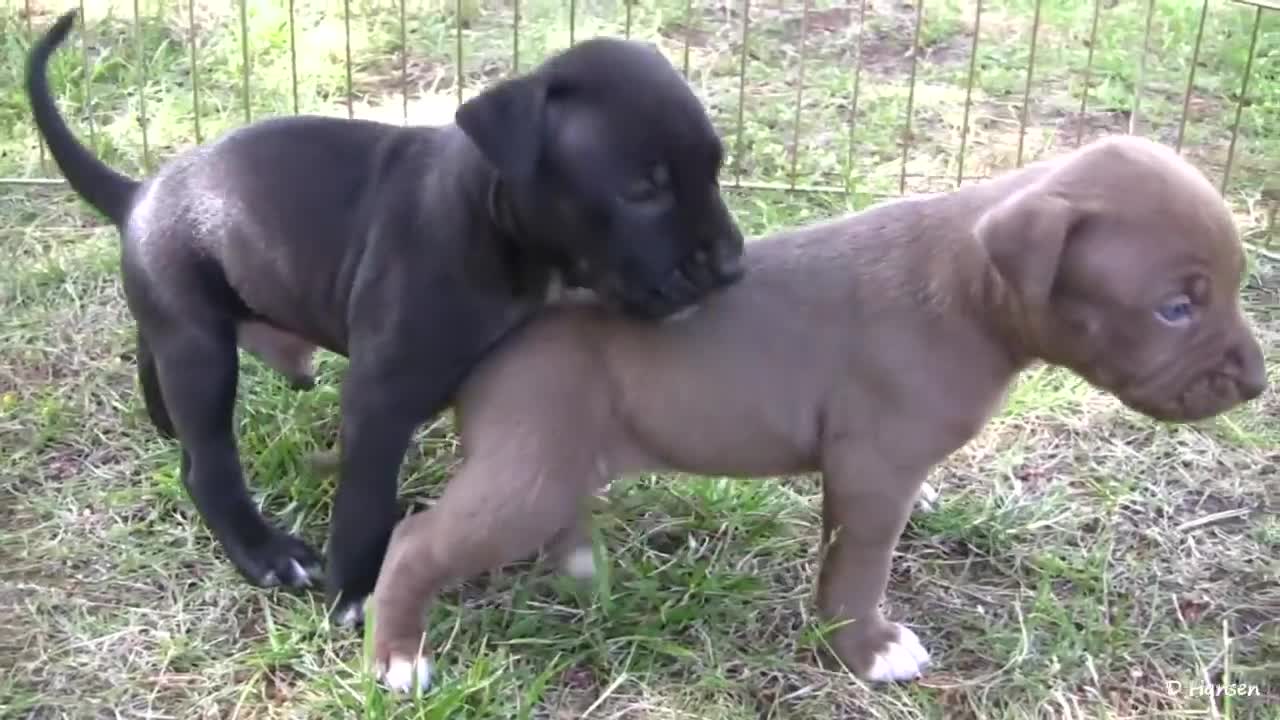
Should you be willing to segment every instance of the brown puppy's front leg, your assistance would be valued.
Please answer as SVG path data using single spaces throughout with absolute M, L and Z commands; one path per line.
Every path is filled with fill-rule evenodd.
M 467 460 L 434 507 L 402 520 L 393 532 L 373 595 L 375 672 L 392 688 L 408 692 L 415 682 L 424 689 L 431 683 L 431 650 L 423 635 L 423 619 L 436 595 L 449 584 L 530 556 L 549 542 L 559 529 L 577 525 L 579 511 L 592 486 L 588 482 L 591 476 L 579 466 L 538 462 L 538 458 L 526 453 L 518 460 L 503 459 L 499 454 L 480 454 Z
M 818 583 L 818 607 L 825 620 L 842 623 L 832 636 L 832 645 L 840 660 L 861 678 L 878 682 L 917 678 L 929 663 L 929 655 L 911 630 L 883 618 L 878 607 L 888 583 L 892 553 L 916 501 L 925 473 L 905 475 L 893 471 L 888 463 L 877 462 L 872 453 L 855 453 L 842 448 L 824 462 L 823 493 L 823 556 Z

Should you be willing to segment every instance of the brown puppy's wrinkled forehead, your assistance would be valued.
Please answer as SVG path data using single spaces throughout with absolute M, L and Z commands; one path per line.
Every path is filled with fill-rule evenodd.
M 1098 142 L 1070 160 L 1055 175 L 1055 184 L 1063 195 L 1083 210 L 1096 209 L 1093 219 L 1115 224 L 1143 236 L 1133 241 L 1143 245 L 1149 243 L 1165 261 L 1182 260 L 1222 272 L 1235 286 L 1243 270 L 1244 254 L 1232 216 L 1225 201 L 1204 175 L 1166 146 L 1135 136 L 1116 136 Z

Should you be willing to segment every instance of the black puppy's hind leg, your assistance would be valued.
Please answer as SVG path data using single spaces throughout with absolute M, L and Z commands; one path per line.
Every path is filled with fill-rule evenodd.
M 159 398 L 183 447 L 181 479 L 202 518 L 216 536 L 235 567 L 251 583 L 266 587 L 282 585 L 297 587 L 310 585 L 319 573 L 320 557 L 300 540 L 272 526 L 253 504 L 246 486 L 234 434 L 233 418 L 238 376 L 238 361 L 234 323 L 228 318 L 201 323 L 188 317 L 179 322 L 163 323 L 164 331 L 150 334 L 146 340 L 153 369 L 139 370 L 143 377 L 158 377 Z
M 137 333 L 137 345 L 136 359 L 139 384 L 141 388 L 146 410 L 151 421 L 157 430 L 164 436 L 171 439 L 177 439 L 177 432 L 169 415 L 163 397 L 153 354 L 140 328 Z

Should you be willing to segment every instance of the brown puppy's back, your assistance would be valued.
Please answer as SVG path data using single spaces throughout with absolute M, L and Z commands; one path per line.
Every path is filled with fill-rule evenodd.
M 865 408 L 893 404 L 896 384 L 921 375 L 886 363 L 885 358 L 909 358 L 937 366 L 939 394 L 998 395 L 1003 382 L 974 383 L 971 368 L 959 374 L 957 365 L 992 364 L 990 358 L 936 358 L 929 352 L 929 340 L 952 335 L 951 347 L 974 333 L 969 325 L 959 332 L 952 327 L 963 313 L 942 312 L 949 303 L 979 301 L 987 286 L 937 287 L 937 278 L 967 275 L 930 272 L 929 263 L 984 263 L 979 249 L 965 230 L 938 232 L 933 223 L 964 221 L 964 207 L 982 208 L 982 198 L 1004 192 L 998 182 L 951 195 L 945 210 L 901 199 L 852 215 L 771 236 L 748 244 L 746 279 L 709 299 L 697 313 L 677 322 L 654 325 L 619 319 L 588 303 L 549 309 L 473 374 L 457 402 L 463 444 L 468 455 L 514 451 L 522 421 L 562 427 L 587 448 L 601 448 L 602 475 L 677 467 L 695 473 L 760 476 L 816 471 L 823 439 L 831 432 L 874 433 L 874 442 L 885 443 L 880 427 L 847 428 L 849 404 Z M 957 419 L 956 443 L 986 418 L 968 413 Z M 956 398 L 955 406 L 988 408 L 993 401 Z M 918 245 L 938 236 L 951 241 L 923 248 Z M 922 319 L 935 325 L 931 333 L 918 332 Z M 892 258 L 906 253 L 917 261 L 905 263 Z M 533 442 L 518 452 L 542 452 Z M 887 344 L 901 345 L 901 352 L 887 352 Z M 950 375 L 964 375 L 964 382 L 948 382 Z

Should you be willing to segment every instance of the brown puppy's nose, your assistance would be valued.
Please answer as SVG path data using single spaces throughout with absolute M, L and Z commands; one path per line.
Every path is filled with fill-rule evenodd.
M 1238 366 L 1237 385 L 1242 401 L 1249 401 L 1261 395 L 1266 389 L 1268 384 L 1264 357 L 1260 347 L 1252 338 L 1231 350 L 1229 354 L 1230 360 Z

